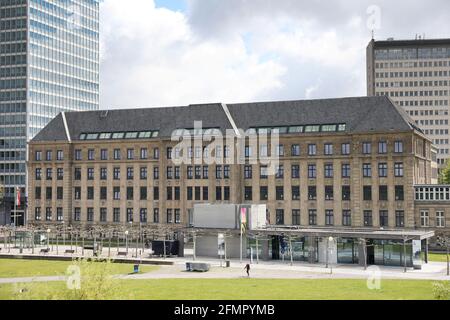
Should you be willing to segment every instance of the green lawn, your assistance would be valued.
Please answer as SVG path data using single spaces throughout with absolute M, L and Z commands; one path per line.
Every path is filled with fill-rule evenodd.
M 68 267 L 73 262 L 67 261 L 57 261 L 35 260 L 7 259 L 0 259 L 0 278 L 28 277 L 43 276 L 49 276 L 64 275 Z M 125 274 L 133 272 L 133 264 L 122 264 L 118 263 L 111 266 L 113 274 Z M 150 272 L 160 268 L 157 266 L 141 265 L 140 270 L 142 272 Z
M 339 279 L 333 280 L 323 279 L 319 280 L 299 279 L 280 280 L 262 279 L 172 279 L 150 280 L 120 280 L 121 299 L 151 300 L 172 300 L 177 299 L 200 300 L 228 300 L 232 299 L 243 300 L 252 300 L 256 299 L 269 300 L 309 300 L 316 299 L 327 300 L 331 299 L 346 300 L 433 300 L 432 285 L 433 281 L 407 280 L 382 280 L 380 290 L 368 290 L 365 280 L 351 280 Z M 0 285 L 0 300 L 11 299 L 13 293 L 22 287 L 19 285 Z M 64 283 L 58 282 L 45 284 L 35 284 L 35 290 L 39 290 L 39 285 L 46 289 L 55 290 L 63 287 Z
M 447 262 L 447 258 L 446 254 L 442 253 L 429 253 L 429 261 L 438 262 Z

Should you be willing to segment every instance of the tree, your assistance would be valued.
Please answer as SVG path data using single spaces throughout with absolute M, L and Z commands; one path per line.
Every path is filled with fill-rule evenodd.
M 445 166 L 441 171 L 441 173 L 439 177 L 439 183 L 442 184 L 450 184 L 450 162 L 448 159 L 445 164 Z

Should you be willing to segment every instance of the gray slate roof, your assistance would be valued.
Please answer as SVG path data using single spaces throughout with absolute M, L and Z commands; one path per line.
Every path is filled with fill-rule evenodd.
M 347 133 L 356 133 L 400 131 L 412 131 L 414 122 L 402 109 L 398 107 L 387 97 L 357 97 L 351 98 L 308 100 L 231 104 L 227 105 L 238 128 L 246 130 L 251 127 L 326 124 L 334 124 L 343 123 L 347 124 Z M 220 128 L 223 133 L 228 129 L 233 129 L 231 124 L 222 108 L 221 104 L 194 105 L 178 107 L 114 110 L 106 111 L 72 112 L 65 113 L 71 137 L 74 141 L 78 140 L 81 133 L 122 132 L 154 130 L 160 130 L 160 137 L 166 138 L 171 136 L 172 132 L 177 129 L 189 129 L 194 127 L 194 121 L 203 121 L 203 128 Z M 66 141 L 67 139 L 61 114 L 49 123 L 32 141 Z

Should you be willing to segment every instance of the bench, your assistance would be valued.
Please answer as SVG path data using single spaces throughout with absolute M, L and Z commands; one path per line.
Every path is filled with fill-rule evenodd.
M 42 250 L 41 248 L 40 253 L 49 253 L 49 249 L 47 248 L 43 249 Z
M 74 254 L 75 252 L 75 250 L 65 250 L 65 254 Z
M 127 256 L 128 255 L 127 252 L 118 252 L 117 255 L 120 256 Z
M 193 272 L 206 272 L 210 270 L 210 264 L 206 263 L 196 262 L 186 262 L 186 271 Z

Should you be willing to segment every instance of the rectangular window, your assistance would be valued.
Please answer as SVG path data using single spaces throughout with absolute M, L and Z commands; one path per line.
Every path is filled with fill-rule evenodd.
M 119 223 L 120 221 L 120 208 L 114 208 L 113 211 L 113 222 L 115 223 Z
M 325 210 L 325 225 L 329 226 L 333 226 L 334 224 L 334 211 L 332 210 Z
M 209 189 L 208 187 L 204 187 L 202 188 L 203 192 L 203 201 L 208 201 L 209 197 Z
M 41 216 L 41 209 L 40 207 L 36 207 L 35 210 L 35 220 L 37 221 L 41 221 L 42 217 Z
M 46 221 L 52 221 L 52 208 L 46 208 Z
M 309 221 L 309 225 L 313 226 L 317 225 L 317 213 L 316 209 L 311 209 L 308 211 Z
M 384 185 L 383 186 L 379 186 L 379 200 L 382 201 L 388 201 L 388 187 Z
M 283 179 L 284 177 L 284 166 L 282 165 L 278 165 L 276 168 L 276 179 Z
M 159 159 L 159 153 L 160 155 L 159 148 L 155 148 L 154 150 L 153 148 L 153 158 L 155 159 Z
M 46 153 L 46 161 L 52 161 L 52 152 L 51 150 L 47 150 Z
M 276 209 L 276 224 L 279 225 L 284 225 L 284 210 L 282 209 Z
M 263 201 L 267 201 L 268 199 L 268 187 L 266 186 L 260 186 L 260 200 Z
M 245 166 L 244 167 L 244 178 L 247 179 L 252 179 L 252 167 L 251 165 L 247 165 Z
M 308 200 L 316 200 L 317 198 L 317 191 L 316 186 L 308 186 Z
M 349 186 L 342 186 L 342 200 L 345 201 L 350 201 L 351 199 L 351 187 Z
M 380 227 L 387 227 L 389 222 L 388 221 L 388 211 L 386 210 L 382 210 L 378 213 L 380 213 Z
M 167 218 L 166 222 L 169 224 L 173 223 L 173 213 L 172 209 L 167 209 L 166 213 L 167 211 L 166 218 Z
M 315 179 L 317 175 L 316 166 L 315 164 L 312 164 L 308 165 L 308 178 L 311 179 Z
M 64 176 L 64 169 L 62 168 L 57 168 L 57 180 L 63 180 Z
M 292 225 L 300 225 L 300 210 L 296 209 L 293 209 L 292 212 Z
M 252 196 L 252 187 L 250 186 L 245 186 L 244 191 L 244 197 L 245 201 L 251 201 L 253 197 Z
M 404 201 L 404 187 L 402 186 L 395 186 L 395 200 L 398 201 Z
M 51 187 L 47 187 L 46 190 L 46 200 L 52 200 L 52 189 Z
M 180 211 L 181 213 L 180 209 L 176 209 L 174 210 L 175 218 L 175 224 L 180 224 L 181 222 L 181 215 Z
M 35 187 L 35 198 L 36 200 L 40 200 L 41 198 L 41 193 L 42 191 L 41 187 Z
M 372 186 L 363 186 L 363 200 L 366 201 L 371 201 L 372 199 Z
M 342 221 L 342 225 L 345 226 L 350 226 L 352 225 L 351 212 L 350 210 L 343 210 Z
M 222 179 L 222 166 L 216 166 L 216 179 Z M 189 170 L 189 167 L 188 168 Z
M 350 164 L 342 164 L 341 167 L 342 178 L 350 178 L 351 173 L 350 168 Z
M 341 146 L 341 154 L 344 155 L 349 155 L 350 153 L 350 144 L 348 143 L 343 143 Z
M 397 153 L 403 153 L 403 142 L 401 141 L 395 141 L 394 146 L 394 152 Z
M 225 179 L 230 179 L 230 167 L 229 165 L 225 165 L 223 169 L 224 180 Z
M 81 221 L 81 208 L 75 208 L 74 211 L 74 221 L 78 221 L 77 222 Z
M 157 200 L 159 200 L 159 187 L 154 187 L 153 192 L 155 202 Z
M 95 150 L 93 149 L 89 149 L 88 152 L 88 160 L 92 161 L 95 160 Z
M 166 191 L 167 198 L 165 199 L 169 200 L 173 200 L 172 187 L 167 187 L 167 193 Z
M 107 187 L 100 187 L 100 200 L 107 200 Z
M 364 142 L 362 145 L 362 150 L 363 148 L 362 153 L 365 154 L 371 154 L 372 152 L 372 147 L 370 142 Z
M 168 180 L 174 179 L 173 178 L 173 167 L 167 167 L 166 170 L 166 176 Z
M 200 179 L 202 178 L 201 173 L 201 166 L 195 166 L 195 179 Z
M 107 222 L 107 208 L 100 208 L 100 222 Z
M 268 167 L 266 166 L 260 166 L 260 179 L 267 179 L 268 177 Z
M 436 211 L 436 227 L 440 228 L 444 228 L 446 224 L 445 223 L 445 215 L 444 211 Z
M 181 178 L 180 167 L 176 166 L 175 168 L 174 166 L 174 179 L 179 180 Z
M 188 201 L 192 201 L 193 199 L 193 189 L 190 185 L 188 188 L 187 186 L 187 199 Z
M 58 207 L 57 210 L 57 221 L 61 222 L 62 221 L 64 220 L 63 209 L 64 208 Z
M 141 148 L 140 151 L 140 159 L 143 160 L 147 159 L 148 157 L 148 149 L 146 148 Z
M 94 200 L 94 187 L 87 187 L 87 200 Z
M 116 180 L 120 180 L 120 169 L 119 167 L 115 167 L 114 169 L 113 167 L 113 179 Z
M 224 199 L 225 201 L 229 201 L 230 199 L 230 188 L 229 186 L 225 186 L 224 189 Z
M 300 186 L 292 186 L 292 200 L 300 200 Z
M 395 163 L 394 166 L 394 171 L 395 177 L 403 177 L 404 174 L 403 169 L 403 163 Z
M 154 167 L 153 170 L 153 176 L 154 180 L 158 180 L 159 178 L 159 167 Z
M 276 186 L 276 200 L 280 201 L 284 200 L 284 187 L 282 186 Z
M 133 222 L 133 208 L 127 208 L 127 222 Z
M 291 152 L 292 156 L 300 156 L 300 145 L 296 144 L 295 144 L 291 146 Z
M 74 190 L 74 200 L 81 200 L 81 187 L 75 187 Z
M 309 144 L 308 147 L 308 155 L 311 156 L 315 156 L 317 153 L 317 148 L 316 144 Z
M 79 161 L 82 160 L 82 151 L 78 149 L 76 150 L 75 151 L 75 160 Z
M 63 187 L 57 187 L 57 200 L 63 200 Z
M 363 214 L 364 214 L 364 226 L 367 227 L 372 227 L 373 225 L 372 211 L 368 210 L 365 210 Z
M 292 165 L 291 168 L 291 178 L 295 179 L 299 179 L 300 177 L 300 166 L 298 165 Z
M 57 161 L 63 161 L 64 159 L 64 154 L 62 150 L 58 150 L 57 153 Z
M 203 168 L 202 175 L 203 179 L 208 179 L 209 177 L 209 167 L 207 166 L 203 166 Z
M 121 195 L 120 192 L 120 187 L 113 187 L 113 200 L 120 200 Z
M 87 179 L 90 180 L 94 180 L 94 168 L 87 168 Z
M 220 187 L 216 187 L 216 201 L 222 201 L 222 188 Z
M 42 173 L 42 169 L 41 168 L 37 168 L 35 171 L 35 179 L 37 180 L 41 180 Z M 76 178 L 75 180 L 77 180 Z
M 378 173 L 379 177 L 387 177 L 388 170 L 387 165 L 387 163 L 379 163 L 378 168 Z
M 143 223 L 147 223 L 147 209 L 145 208 L 141 208 L 140 211 L 140 222 Z
M 121 150 L 119 149 L 114 149 L 114 160 L 121 160 Z
M 53 171 L 52 168 L 47 168 L 46 173 L 46 180 L 52 180 L 52 175 Z
M 334 191 L 333 186 L 325 186 L 325 200 L 333 200 L 334 198 Z
M 140 179 L 143 180 L 147 180 L 148 175 L 147 168 L 148 167 L 141 167 L 140 170 Z
M 333 178 L 333 164 L 325 164 L 324 167 L 324 174 L 325 178 Z
M 153 222 L 155 223 L 159 223 L 159 209 L 157 208 L 155 208 L 153 212 Z
M 421 210 L 420 213 L 421 227 L 428 227 L 430 226 L 429 219 L 429 212 L 426 210 Z
M 104 160 L 108 160 L 108 150 L 106 149 L 101 149 L 101 160 L 106 161 Z
M 133 160 L 134 158 L 134 149 L 127 149 L 127 160 Z
M 35 154 L 35 161 L 41 161 L 42 159 L 42 151 L 36 151 Z
M 133 180 L 134 178 L 134 168 L 132 167 L 127 167 L 127 180 Z
M 87 221 L 89 222 L 93 222 L 94 220 L 94 208 L 87 208 Z
M 195 187 L 194 190 L 194 198 L 196 201 L 200 201 L 201 199 L 201 187 Z
M 333 145 L 331 144 L 324 144 L 324 154 L 327 155 L 333 155 Z
M 381 154 L 386 154 L 387 152 L 387 142 L 385 141 L 380 141 L 378 145 L 378 153 Z
M 396 227 L 404 227 L 405 221 L 404 211 L 396 211 Z
M 372 175 L 371 168 L 371 164 L 366 164 L 368 163 L 364 164 L 363 165 L 363 177 L 371 177 Z
M 147 200 L 147 187 L 140 187 L 140 199 L 141 201 L 146 200 Z

